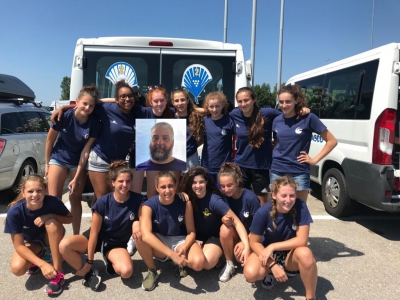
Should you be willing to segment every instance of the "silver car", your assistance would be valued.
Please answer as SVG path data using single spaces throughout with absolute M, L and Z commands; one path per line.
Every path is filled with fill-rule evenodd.
M 33 173 L 44 174 L 45 166 L 45 151 L 46 139 L 50 126 L 49 120 L 50 116 L 49 112 L 41 108 L 33 102 L 27 103 L 23 101 L 7 100 L 0 100 L 0 191 L 11 188 L 15 189 L 23 176 Z

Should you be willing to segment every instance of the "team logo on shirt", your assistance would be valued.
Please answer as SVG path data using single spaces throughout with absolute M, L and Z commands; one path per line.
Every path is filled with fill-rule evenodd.
M 158 220 L 156 218 L 153 222 L 156 224 L 159 224 Z
M 27 226 L 23 226 L 23 229 L 29 229 L 29 227 Z
M 89 138 L 89 134 L 85 134 L 84 138 L 87 139 Z
M 135 215 L 133 212 L 130 216 L 130 220 L 134 220 L 135 219 Z
M 221 132 L 221 135 L 225 136 L 227 134 L 226 130 L 223 129 Z
M 67 132 L 67 131 L 64 127 L 62 130 L 63 132 Z
M 105 216 L 104 219 L 106 220 L 110 220 L 108 216 Z
M 203 215 L 207 217 L 211 215 L 211 211 L 210 213 L 209 211 L 206 207 L 204 211 L 203 210 Z
M 240 128 L 240 125 L 238 124 L 235 125 L 237 126 L 235 127 Z
M 301 134 L 302 132 L 302 128 L 298 127 L 295 129 L 295 133 L 297 134 Z
M 182 222 L 184 218 L 182 214 L 181 213 L 178 217 L 178 221 L 181 222 Z
M 294 230 L 297 231 L 297 227 L 294 223 L 292 226 L 293 231 Z
M 244 217 L 247 218 L 251 215 L 250 214 L 249 211 L 244 211 L 243 214 Z
M 267 231 L 272 232 L 274 231 L 269 227 L 268 226 Z
M 116 124 L 118 123 L 114 120 L 112 120 L 111 122 L 112 124 Z

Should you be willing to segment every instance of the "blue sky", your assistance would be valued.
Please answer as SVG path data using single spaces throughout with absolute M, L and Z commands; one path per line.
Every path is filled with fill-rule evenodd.
M 33 89 L 37 99 L 48 105 L 61 96 L 60 82 L 64 76 L 70 76 L 74 49 L 77 39 L 107 36 L 156 36 L 216 40 L 223 41 L 224 9 L 225 0 L 204 0 L 200 1 L 188 0 L 144 0 L 122 1 L 86 0 L 52 1 L 48 0 L 30 1 L 13 0 L 13 1 L 0 0 L 2 26 L 0 30 L 0 73 L 17 76 Z M 372 0 L 286 0 L 283 51 L 282 82 L 296 74 L 371 49 Z M 280 6 L 281 0 L 259 1 L 258 5 L 255 62 L 255 83 L 269 83 L 273 86 L 277 81 Z M 398 18 L 400 7 L 400 0 L 375 0 L 374 37 L 374 48 L 392 42 L 400 42 L 400 32 Z M 229 0 L 228 27 L 228 43 L 242 43 L 246 59 L 250 58 L 251 36 L 252 0 Z

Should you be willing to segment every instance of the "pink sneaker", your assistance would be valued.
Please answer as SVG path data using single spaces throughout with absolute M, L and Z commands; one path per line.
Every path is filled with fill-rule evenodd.
M 50 281 L 45 290 L 46 293 L 48 294 L 52 294 L 56 295 L 61 293 L 63 289 L 62 288 L 62 287 L 64 283 L 64 274 L 60 272 L 58 272 L 56 277 Z

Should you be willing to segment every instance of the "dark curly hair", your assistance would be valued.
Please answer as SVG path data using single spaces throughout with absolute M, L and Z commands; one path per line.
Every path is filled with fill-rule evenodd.
M 208 172 L 205 168 L 198 166 L 194 166 L 189 169 L 187 173 L 185 173 L 180 183 L 179 188 L 179 192 L 185 192 L 189 197 L 193 205 L 196 210 L 198 209 L 197 201 L 198 201 L 197 197 L 192 188 L 193 181 L 195 176 L 201 176 L 207 181 L 206 186 L 206 190 L 218 195 L 223 198 L 221 191 L 217 187 L 213 179 L 209 176 Z
M 299 85 L 289 85 L 287 86 L 283 86 L 278 92 L 278 96 L 283 93 L 288 93 L 292 95 L 295 100 L 298 100 L 298 102 L 295 106 L 296 119 L 298 120 L 301 117 L 300 112 L 303 107 L 307 107 L 307 102 L 305 97 Z

